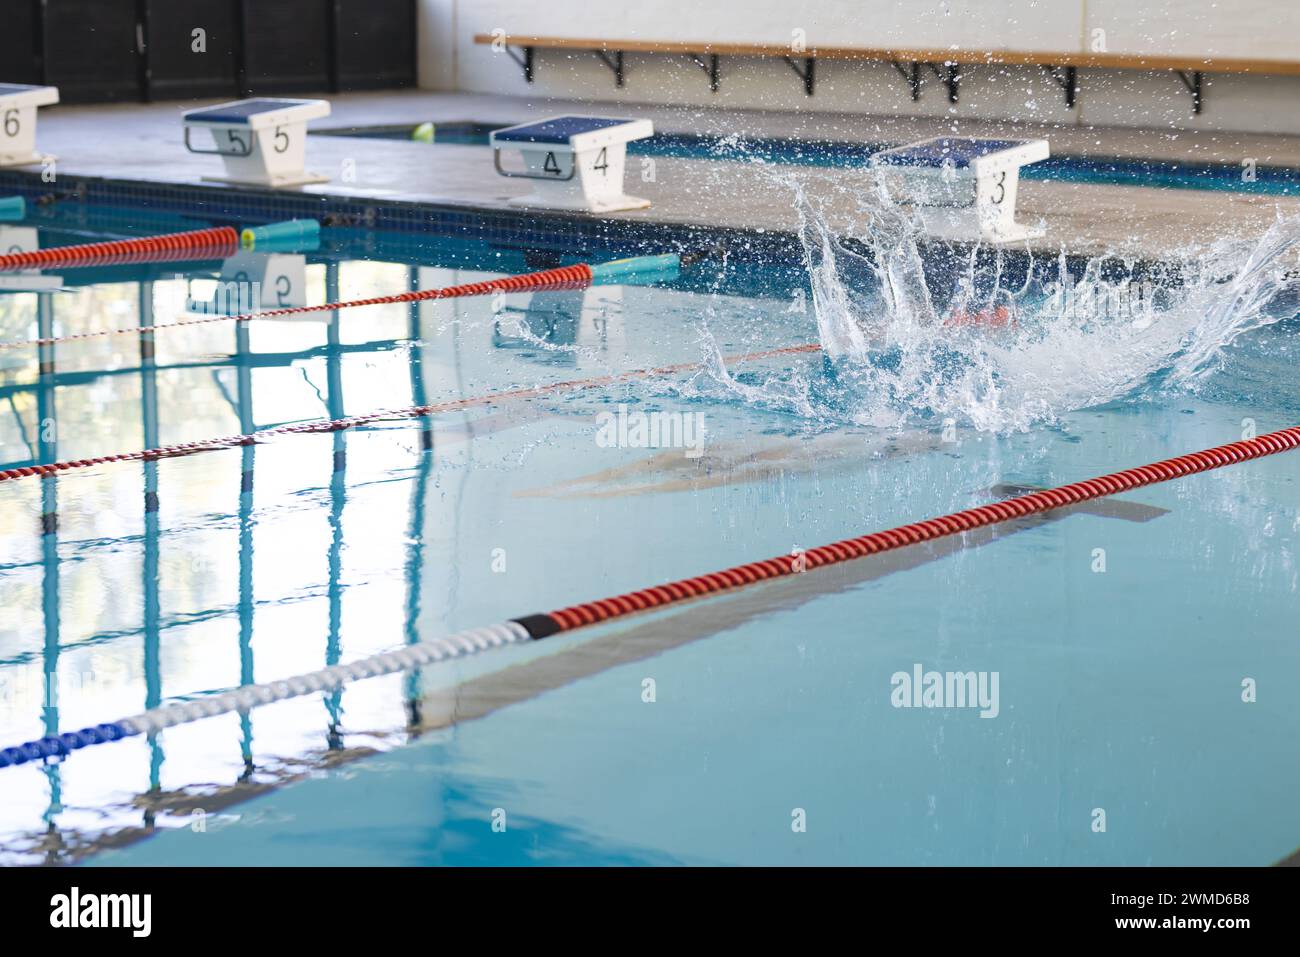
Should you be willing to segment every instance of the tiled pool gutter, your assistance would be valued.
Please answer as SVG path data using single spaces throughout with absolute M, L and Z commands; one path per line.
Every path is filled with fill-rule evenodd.
M 596 216 L 587 214 L 419 201 L 218 184 L 171 183 L 65 174 L 53 187 L 35 170 L 0 170 L 0 195 L 24 195 L 32 209 L 56 208 L 65 223 L 74 207 L 95 208 L 101 221 L 106 211 L 119 210 L 124 224 L 143 215 L 176 220 L 194 219 L 204 224 L 246 226 L 297 218 L 318 219 L 323 225 L 353 230 L 353 240 L 344 252 L 354 258 L 393 258 L 417 264 L 444 265 L 446 257 L 430 258 L 428 246 L 432 240 L 452 239 L 521 254 L 527 269 L 547 268 L 567 262 L 676 251 L 719 250 L 730 262 L 788 269 L 795 284 L 807 281 L 802 267 L 804 251 L 798 236 L 791 230 Z M 1020 283 L 1029 268 L 1057 271 L 1060 261 L 1060 250 L 1026 251 L 1025 247 L 996 247 L 980 246 L 976 258 L 991 261 L 1000 255 L 1004 277 Z M 927 251 L 926 266 L 932 278 L 969 267 L 972 245 L 963 243 L 936 243 Z M 1169 270 L 1159 260 L 1108 260 L 1103 273 L 1116 277 L 1169 279 Z M 1087 254 L 1065 254 L 1067 269 L 1078 276 L 1092 259 Z M 845 245 L 869 256 L 867 247 L 849 238 Z

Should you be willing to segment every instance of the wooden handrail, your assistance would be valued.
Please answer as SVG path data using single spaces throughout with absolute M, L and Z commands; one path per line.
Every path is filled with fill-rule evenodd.
M 501 38 L 509 46 L 590 51 L 742 56 L 936 63 L 1048 66 L 1068 66 L 1099 69 L 1164 70 L 1227 74 L 1300 75 L 1300 60 L 1277 60 L 1144 54 L 952 49 L 927 49 L 836 47 L 810 47 L 806 50 L 794 50 L 787 44 L 732 43 L 613 39 L 595 39 L 508 34 Z M 476 44 L 490 44 L 499 39 L 491 34 L 477 34 L 474 38 Z

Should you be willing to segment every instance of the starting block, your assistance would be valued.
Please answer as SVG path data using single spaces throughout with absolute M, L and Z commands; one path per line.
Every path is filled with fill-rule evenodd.
M 1014 140 L 939 137 L 877 153 L 871 159 L 871 167 L 879 172 L 889 198 L 898 205 L 916 207 L 928 233 L 938 238 L 965 241 L 1014 242 L 1042 234 L 1014 221 L 1020 167 L 1049 158 L 1050 150 L 1046 139 Z
M 185 145 L 190 152 L 221 155 L 225 165 L 226 177 L 203 177 L 211 181 L 270 186 L 293 186 L 327 181 L 329 177 L 305 172 L 305 149 L 308 120 L 330 115 L 329 101 L 268 98 L 256 98 L 190 111 L 184 114 Z M 191 139 L 194 129 L 209 129 L 214 143 L 214 149 L 197 148 Z
M 39 153 L 35 148 L 35 144 L 38 107 L 57 103 L 60 99 L 57 87 L 7 84 L 0 84 L 0 167 L 30 165 L 55 158 Z
M 646 208 L 650 201 L 624 194 L 623 185 L 627 143 L 653 135 L 652 121 L 566 115 L 492 131 L 490 138 L 496 170 L 503 176 L 536 180 L 533 193 L 508 201 L 513 205 L 541 208 L 603 212 Z M 519 149 L 523 155 L 525 170 L 511 172 L 501 165 L 502 148 Z

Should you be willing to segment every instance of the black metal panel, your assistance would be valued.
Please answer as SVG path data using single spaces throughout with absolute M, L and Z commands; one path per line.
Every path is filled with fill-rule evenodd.
M 333 0 L 239 0 L 242 5 L 244 86 L 246 94 L 321 92 L 331 88 L 331 63 L 333 43 L 332 18 Z
M 0 71 L 0 82 L 38 84 L 42 82 L 40 0 L 0 0 Z
M 45 81 L 60 88 L 61 100 L 65 102 L 95 102 L 140 99 L 141 62 L 137 44 L 137 0 L 46 0 L 44 29 Z
M 416 13 L 414 0 L 334 0 L 336 16 L 336 56 L 338 89 L 372 89 L 414 86 L 416 81 Z
M 236 7 L 238 0 L 144 0 L 147 36 L 148 88 L 151 99 L 211 97 L 236 97 L 238 93 L 236 52 L 238 45 Z

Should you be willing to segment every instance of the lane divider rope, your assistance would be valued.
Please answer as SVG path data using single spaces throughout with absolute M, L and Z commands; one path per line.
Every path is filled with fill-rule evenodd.
M 845 562 L 1171 480 L 1300 448 L 1300 425 L 1257 437 L 1047 490 L 1042 490 L 935 518 L 813 548 L 797 556 L 784 555 L 601 600 L 519 618 L 426 641 L 283 680 L 240 687 L 198 700 L 171 703 L 130 717 L 32 741 L 0 750 L 0 768 L 66 756 L 75 750 L 228 713 L 317 692 L 335 690 L 352 681 L 386 675 L 511 644 L 540 640 L 555 634 Z
M 386 296 L 305 306 L 289 307 L 237 315 L 213 315 L 156 325 L 115 328 L 55 337 L 0 343 L 0 350 L 45 346 L 112 336 L 155 332 L 174 328 L 221 322 L 247 322 L 252 320 L 376 305 L 406 303 L 492 294 L 497 292 L 550 291 L 587 288 L 593 281 L 592 267 L 586 263 L 456 286 L 408 292 Z
M 419 406 L 368 412 L 345 418 L 314 420 L 275 427 L 254 432 L 206 439 L 136 451 L 112 453 L 88 458 L 0 470 L 0 482 L 38 476 L 50 476 L 63 472 L 106 464 L 164 459 L 255 444 L 265 439 L 283 435 L 337 432 L 381 421 L 420 417 L 557 392 L 597 388 L 632 380 L 667 376 L 701 368 L 701 363 L 685 363 L 503 391 Z M 812 343 L 728 357 L 723 362 L 738 363 L 785 355 L 820 351 L 820 344 Z
M 161 235 L 45 248 L 31 251 L 0 254 L 0 272 L 59 266 L 89 266 L 125 262 L 151 262 L 193 258 L 199 250 L 219 258 L 233 254 L 239 248 L 239 234 L 232 226 L 212 228 Z

